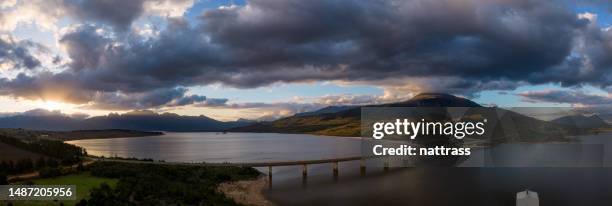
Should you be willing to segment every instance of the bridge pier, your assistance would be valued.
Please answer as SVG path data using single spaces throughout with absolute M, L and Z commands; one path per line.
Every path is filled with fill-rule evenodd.
M 361 176 L 365 176 L 366 172 L 365 160 L 363 159 L 361 159 L 360 162 L 360 172 Z
M 334 178 L 337 178 L 339 173 L 338 166 L 338 162 L 336 161 L 337 162 L 333 162 L 332 165 L 333 174 Z
M 386 158 L 384 160 L 384 170 L 385 172 L 389 170 L 389 160 L 390 159 Z
M 307 164 L 303 164 L 303 168 L 302 173 L 303 178 L 306 178 L 307 176 Z
M 272 166 L 268 166 L 268 185 L 271 189 L 272 185 Z

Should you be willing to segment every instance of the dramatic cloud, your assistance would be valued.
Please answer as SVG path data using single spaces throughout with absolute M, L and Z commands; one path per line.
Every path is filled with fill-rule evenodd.
M 17 68 L 26 68 L 31 69 L 40 66 L 40 61 L 31 54 L 30 49 L 43 49 L 41 45 L 28 41 L 15 41 L 12 37 L 8 36 L 0 37 L 0 68 L 14 69 Z
M 89 117 L 89 115 L 88 114 L 80 113 L 67 114 L 62 112 L 59 110 L 50 110 L 38 108 L 36 109 L 29 110 L 22 112 L 2 113 L 0 113 L 0 117 L 7 117 L 20 115 L 23 116 L 60 116 L 69 117 L 77 119 L 85 119 Z
M 193 0 L 131 0 L 127 1 L 123 0 L 63 0 L 60 6 L 62 6 L 67 11 L 68 15 L 81 20 L 104 23 L 112 26 L 121 31 L 126 30 L 130 27 L 133 22 L 146 13 L 152 15 L 157 15 L 165 17 L 173 17 L 182 16 L 186 9 L 193 5 Z
M 59 41 L 66 48 L 67 52 L 71 59 L 70 68 L 76 71 L 88 68 L 95 68 L 99 65 L 100 61 L 104 61 L 104 55 L 110 47 L 111 39 L 104 37 L 103 30 L 91 25 L 84 25 L 76 28 L 72 28 L 72 30 L 63 36 Z
M 220 98 L 208 98 L 203 102 L 199 104 L 195 105 L 197 106 L 204 107 L 222 107 L 227 105 L 228 99 Z
M 69 12 L 77 18 L 85 20 L 92 20 L 110 24 L 120 29 L 124 30 L 130 27 L 133 21 L 141 15 L 144 11 L 143 0 L 131 0 L 127 1 L 121 0 L 64 0 L 63 5 L 67 10 Z
M 162 89 L 150 91 L 149 92 L 125 94 L 121 93 L 104 93 L 100 92 L 95 94 L 92 98 L 92 104 L 85 106 L 85 108 L 119 110 L 145 109 L 150 108 L 156 108 L 164 106 L 182 106 L 192 104 L 206 102 L 206 96 L 196 95 L 186 95 L 187 89 L 183 88 L 174 88 L 172 89 Z
M 254 102 L 232 103 L 225 99 L 207 99 L 206 102 L 196 104 L 197 107 L 205 107 L 229 109 L 249 109 L 259 111 L 258 120 L 267 121 L 296 114 L 296 113 L 311 112 L 325 107 L 332 106 L 367 105 L 387 103 L 390 101 L 385 100 L 383 96 L 371 95 L 357 95 L 345 94 L 343 95 L 325 95 L 321 97 L 313 98 L 309 98 L 295 97 L 293 101 L 281 102 Z
M 62 116 L 64 115 L 61 111 L 57 110 L 36 109 L 35 109 L 31 110 L 29 110 L 19 114 L 27 116 Z
M 1 2 L 0 3 L 0 9 L 12 7 L 17 3 L 17 0 L 5 0 Z
M 578 31 L 586 27 L 587 20 L 578 19 L 574 13 L 560 7 L 542 2 L 520 1 L 509 2 L 503 1 L 404 1 L 362 2 L 330 1 L 251 1 L 247 6 L 221 9 L 207 12 L 203 17 L 206 23 L 204 29 L 211 35 L 211 41 L 227 46 L 227 50 L 236 52 L 241 59 L 250 59 L 249 64 L 243 66 L 260 68 L 259 70 L 249 69 L 245 74 L 251 74 L 264 70 L 276 71 L 277 67 L 310 70 L 310 75 L 300 73 L 301 79 L 324 79 L 373 80 L 401 76 L 435 77 L 450 76 L 487 81 L 503 79 L 521 80 L 564 62 L 572 48 L 573 40 Z M 262 81 L 251 81 L 247 75 L 235 82 L 227 82 L 241 86 L 255 86 L 276 81 L 294 81 L 292 72 L 285 72 L 283 76 L 274 75 Z M 330 75 L 322 77 L 321 73 Z
M 581 91 L 563 90 L 547 90 L 545 91 L 533 91 L 520 93 L 519 95 L 525 98 L 526 101 L 537 102 L 565 103 L 570 104 L 578 104 L 588 106 L 595 106 L 608 105 L 612 106 L 612 96 L 604 96 L 596 95 L 585 93 Z
M 319 98 L 318 98 L 317 102 L 318 104 L 327 105 L 358 105 L 373 104 L 377 104 L 384 103 L 384 100 L 380 98 L 382 97 L 371 95 L 326 95 Z
M 0 79 L 0 94 L 28 98 L 57 98 L 78 103 L 92 103 L 100 107 L 140 108 L 188 104 L 228 105 L 225 101 L 207 101 L 200 97 L 190 97 L 174 89 L 199 85 L 219 84 L 242 88 L 260 87 L 279 82 L 289 83 L 327 80 L 349 82 L 370 82 L 385 88 L 384 99 L 401 99 L 411 95 L 401 94 L 417 91 L 441 91 L 469 96 L 483 90 L 509 90 L 521 85 L 555 82 L 565 86 L 590 84 L 604 89 L 612 85 L 612 31 L 598 26 L 596 16 L 576 13 L 571 9 L 552 2 L 523 0 L 402 1 L 282 0 L 252 0 L 241 6 L 222 7 L 205 11 L 194 23 L 181 16 L 193 1 L 149 1 L 139 0 L 119 3 L 112 1 L 55 0 L 44 3 L 54 5 L 47 16 L 70 16 L 82 21 L 62 33 L 59 42 L 66 50 L 70 62 L 62 72 L 22 74 L 10 79 Z M 145 35 L 130 29 L 135 21 L 147 13 L 167 16 L 164 28 L 154 31 L 155 35 Z M 333 99 L 329 101 L 370 102 L 378 99 Z M 143 102 L 149 95 L 161 96 L 159 101 Z
M 63 18 L 67 17 L 76 22 L 85 23 L 105 24 L 123 32 L 129 29 L 134 21 L 143 16 L 152 16 L 173 17 L 182 16 L 188 8 L 192 6 L 194 2 L 193 0 L 131 0 L 127 1 L 119 0 L 31 0 L 25 1 L 5 0 L 0 3 L 0 9 L 4 9 L 0 17 L 0 30 L 13 30 L 19 23 L 32 23 L 50 30 L 57 30 L 56 23 Z

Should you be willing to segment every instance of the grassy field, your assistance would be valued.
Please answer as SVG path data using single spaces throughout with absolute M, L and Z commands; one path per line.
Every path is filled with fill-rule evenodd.
M 102 183 L 105 182 L 114 188 L 118 180 L 109 178 L 94 177 L 87 173 L 81 173 L 53 178 L 49 178 L 32 180 L 33 183 L 37 185 L 76 185 L 77 191 L 76 190 L 77 199 L 74 201 L 61 201 L 66 205 L 73 205 L 82 199 L 88 197 L 90 189 L 97 187 Z M 45 201 L 16 201 L 12 204 L 16 206 L 25 205 L 59 205 L 61 202 Z M 5 205 L 5 203 L 0 203 L 0 205 Z

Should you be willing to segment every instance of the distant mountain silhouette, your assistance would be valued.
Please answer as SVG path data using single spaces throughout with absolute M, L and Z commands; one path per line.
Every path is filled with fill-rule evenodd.
M 35 115 L 23 114 L 0 118 L 0 128 L 20 128 L 36 130 L 49 130 L 56 131 L 79 130 L 106 129 L 123 129 L 149 131 L 170 131 L 177 132 L 200 131 L 222 131 L 234 127 L 244 126 L 250 124 L 249 122 L 238 121 L 232 122 L 222 122 L 202 115 L 198 116 L 184 116 L 171 113 L 166 113 L 160 114 L 150 111 L 145 110 L 141 111 L 136 111 L 123 114 L 116 114 L 112 113 L 105 116 L 98 116 L 86 119 L 79 119 L 60 114 Z
M 553 120 L 551 122 L 561 125 L 573 127 L 589 129 L 592 128 L 602 128 L 610 126 L 603 119 L 596 115 L 588 116 L 577 114 L 578 115 L 573 115 L 561 117 Z
M 402 102 L 379 105 L 377 106 L 383 106 L 406 107 L 482 107 L 482 106 L 468 99 L 459 97 L 453 95 L 441 93 L 422 93 L 415 96 L 409 100 Z
M 19 114 L 19 115 L 3 117 L 0 118 L 0 128 L 19 128 L 35 130 L 53 130 L 62 131 L 75 130 L 86 129 L 93 128 L 88 123 L 81 119 L 72 118 L 68 116 L 62 115 L 35 115 L 37 116 L 23 114 Z

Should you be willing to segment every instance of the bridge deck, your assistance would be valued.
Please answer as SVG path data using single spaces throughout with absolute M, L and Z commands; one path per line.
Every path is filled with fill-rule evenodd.
M 352 161 L 370 158 L 370 157 L 353 156 L 355 157 L 334 158 L 328 159 L 307 160 L 291 161 L 265 162 L 241 163 L 197 163 L 175 162 L 146 161 L 136 160 L 113 159 L 111 158 L 90 158 L 97 161 L 104 161 L 121 162 L 130 163 L 151 164 L 174 165 L 182 165 L 205 166 L 229 166 L 252 167 L 260 167 L 283 166 L 293 166 L 298 165 L 317 164 L 332 163 L 339 162 Z

